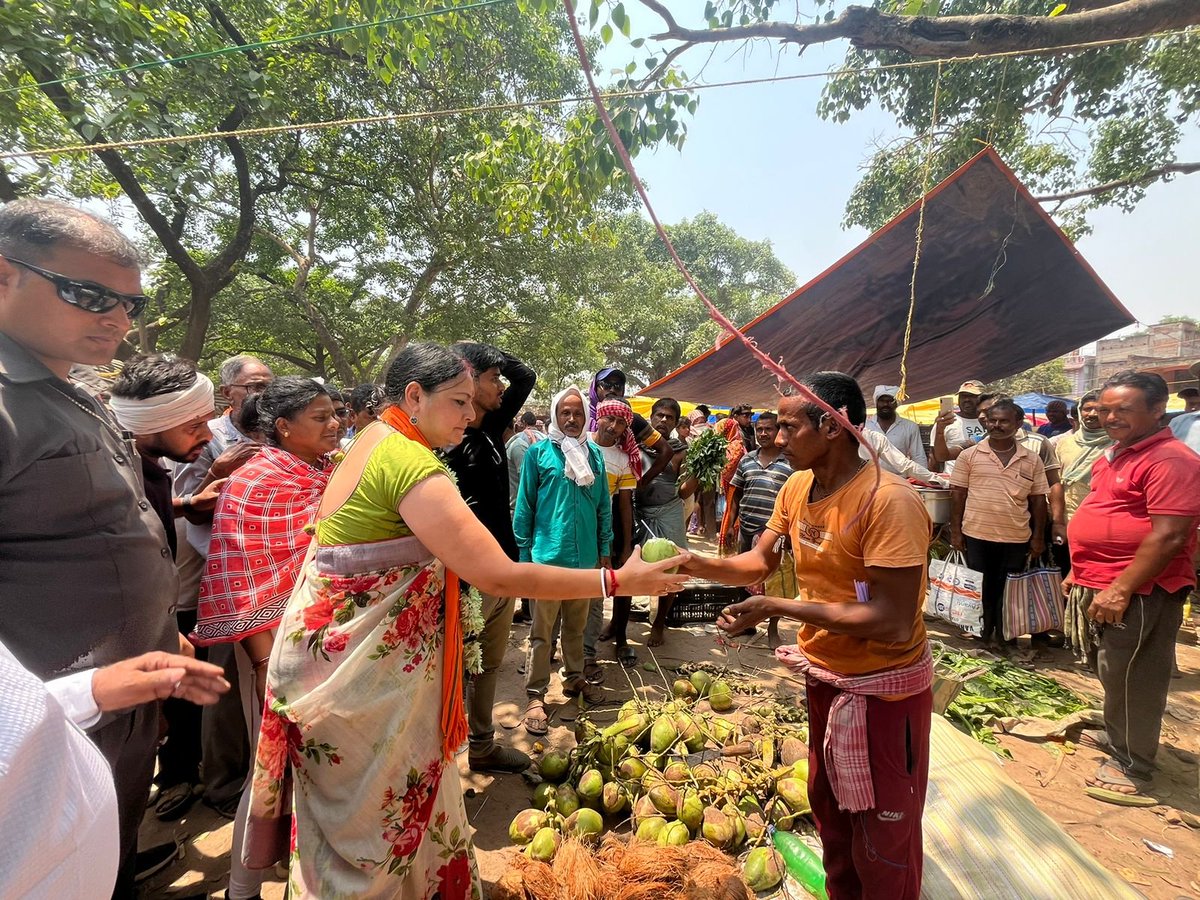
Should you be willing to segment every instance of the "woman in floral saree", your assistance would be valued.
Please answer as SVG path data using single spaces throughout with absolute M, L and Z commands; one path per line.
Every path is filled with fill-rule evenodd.
M 272 865 L 288 809 L 288 779 L 292 781 L 290 886 L 293 897 L 477 900 L 481 894 L 454 756 L 468 738 L 463 703 L 464 630 L 475 630 L 474 613 L 460 606 L 457 572 L 480 590 L 505 596 L 557 599 L 592 598 L 603 585 L 642 595 L 677 590 L 684 578 L 666 573 L 679 559 L 646 565 L 637 553 L 621 571 L 564 569 L 512 562 L 466 506 L 433 448 L 456 445 L 472 418 L 473 376 L 459 357 L 437 344 L 412 344 L 390 366 L 385 389 L 390 407 L 356 439 L 333 475 L 319 511 L 311 555 L 282 620 L 268 670 L 268 693 L 254 774 L 250 830 L 244 851 L 249 865 Z

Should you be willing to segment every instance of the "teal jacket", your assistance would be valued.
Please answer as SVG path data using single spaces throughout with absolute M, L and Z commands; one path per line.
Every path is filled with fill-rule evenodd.
M 606 470 L 600 449 L 590 441 L 586 442 L 595 479 L 592 485 L 581 488 L 566 476 L 562 449 L 550 440 L 544 440 L 532 445 L 525 454 L 515 506 L 513 526 L 521 561 L 573 568 L 595 568 L 601 557 L 610 557 L 612 538 L 612 503 L 609 494 Z

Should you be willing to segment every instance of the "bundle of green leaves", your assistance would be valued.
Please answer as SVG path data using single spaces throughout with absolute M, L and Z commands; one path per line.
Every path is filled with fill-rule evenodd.
M 717 485 L 720 474 L 726 463 L 728 439 L 714 430 L 708 429 L 703 432 L 689 445 L 686 453 L 684 466 L 688 474 L 696 478 L 701 488 L 705 490 L 714 489 Z

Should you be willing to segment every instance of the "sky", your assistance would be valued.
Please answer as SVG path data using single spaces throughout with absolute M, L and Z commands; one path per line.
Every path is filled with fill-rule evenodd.
M 634 161 L 660 217 L 667 224 L 709 210 L 747 239 L 770 240 L 777 256 L 794 272 L 800 286 L 868 237 L 866 229 L 841 227 L 845 204 L 876 141 L 892 139 L 900 133 L 891 116 L 868 108 L 841 125 L 821 119 L 816 112 L 824 78 L 771 84 L 704 90 L 682 151 L 666 146 L 642 154 Z M 1153 186 L 1131 214 L 1112 207 L 1091 213 L 1093 233 L 1079 241 L 1078 249 L 1119 299 L 1141 323 L 1151 324 L 1168 315 L 1200 315 L 1195 272 L 1196 244 L 1200 229 L 1200 173 Z M 741 54 L 730 60 L 731 48 L 720 48 L 703 72 L 707 82 L 827 70 L 841 63 L 848 44 L 810 46 L 799 59 L 793 51 L 781 60 L 763 44 L 746 60 Z M 1193 124 L 1185 136 L 1179 160 L 1200 159 L 1200 129 Z M 621 65 L 630 58 L 628 46 L 616 42 L 600 58 L 605 67 Z M 633 9 L 633 37 L 654 27 L 653 15 L 641 7 Z M 696 47 L 679 61 L 690 76 L 699 70 L 708 51 Z M 671 8 L 685 7 L 679 0 L 673 0 Z

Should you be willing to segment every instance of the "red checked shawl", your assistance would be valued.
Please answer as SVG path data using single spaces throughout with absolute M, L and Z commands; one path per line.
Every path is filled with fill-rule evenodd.
M 221 490 L 214 512 L 212 536 L 199 594 L 197 626 L 191 638 L 200 645 L 237 641 L 278 625 L 296 581 L 312 536 L 305 529 L 312 522 L 330 473 L 317 469 L 285 450 L 267 446 L 231 476 Z
M 869 756 L 866 696 L 912 695 L 928 689 L 932 685 L 933 667 L 930 649 L 927 642 L 922 656 L 909 666 L 865 675 L 849 676 L 840 675 L 811 663 L 795 644 L 775 649 L 776 658 L 794 671 L 840 690 L 830 709 L 822 754 L 826 774 L 840 809 L 852 812 L 861 812 L 876 807 Z

